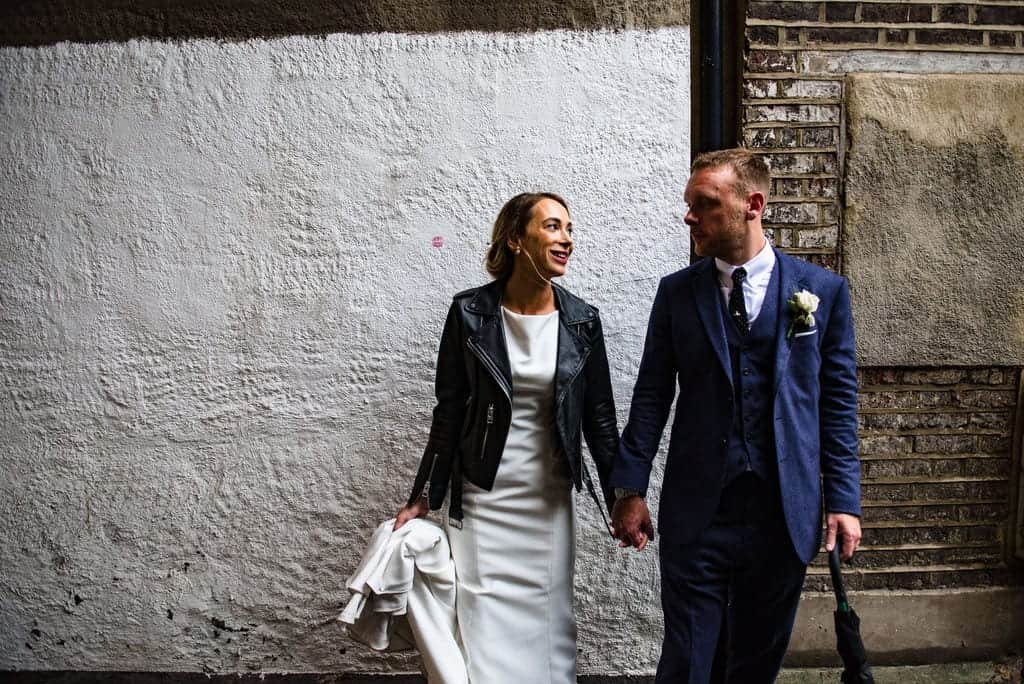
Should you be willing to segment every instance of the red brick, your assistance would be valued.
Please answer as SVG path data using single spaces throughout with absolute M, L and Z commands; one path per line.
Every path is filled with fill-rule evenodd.
M 899 377 L 898 370 L 890 368 L 862 368 L 858 371 L 861 378 L 860 384 L 863 386 L 896 384 Z
M 910 453 L 913 449 L 913 438 L 908 436 L 870 435 L 865 435 L 860 440 L 860 453 L 866 455 L 872 455 L 881 454 L 886 455 L 902 453 Z
M 874 44 L 878 42 L 878 30 L 873 28 L 815 28 L 807 30 L 807 43 L 824 44 Z
M 1008 435 L 1002 436 L 996 436 L 986 435 L 977 437 L 977 452 L 987 454 L 1008 454 L 1011 447 L 1011 439 Z
M 862 393 L 860 397 L 860 404 L 862 409 L 882 408 L 909 409 L 917 409 L 954 406 L 955 395 L 953 391 L 923 391 L 886 391 Z
M 837 197 L 838 193 L 838 184 L 836 180 L 832 179 L 811 179 L 807 181 L 808 188 L 806 193 L 809 196 L 833 199 Z
M 977 443 L 977 437 L 973 435 L 919 435 L 914 438 L 914 451 L 918 453 L 935 453 L 942 454 L 969 453 L 975 450 Z
M 1003 435 L 1009 435 L 1012 429 L 1013 423 L 1013 417 L 1011 413 L 1007 412 L 983 412 L 970 415 L 970 426 L 975 429 L 990 430 L 994 430 Z
M 836 143 L 836 129 L 829 127 L 823 127 L 819 128 L 807 128 L 802 130 L 801 136 L 802 146 L 807 147 L 833 147 Z
M 790 197 L 800 196 L 802 193 L 802 183 L 800 179 L 782 178 L 777 178 L 772 181 L 773 183 L 771 195 L 781 197 L 787 196 Z
M 877 430 L 911 430 L 932 429 L 957 430 L 967 428 L 971 423 L 971 414 L 963 413 L 926 412 L 928 413 L 897 413 L 863 414 L 865 428 Z
M 774 46 L 778 44 L 779 40 L 779 31 L 776 27 L 758 26 L 752 26 L 747 29 L 747 36 L 751 44 Z
M 839 21 L 850 22 L 854 21 L 856 12 L 856 3 L 844 3 L 828 2 L 826 5 L 826 21 Z
M 862 460 L 862 481 L 881 480 L 910 477 L 928 477 L 933 475 L 933 465 L 930 459 L 895 458 L 882 460 Z
M 909 31 L 903 30 L 886 29 L 885 36 L 886 43 L 893 44 L 903 44 L 907 43 L 909 36 Z
M 918 29 L 915 33 L 917 44 L 942 45 L 983 45 L 983 32 L 959 29 Z
M 965 24 L 969 23 L 969 7 L 966 5 L 938 5 L 938 21 L 945 23 L 960 23 Z
M 1024 6 L 1018 5 L 1009 6 L 977 6 L 975 23 L 985 25 L 1004 25 L 1015 26 L 1024 25 Z
M 777 2 L 765 0 L 755 0 L 748 5 L 748 16 L 757 19 L 791 21 L 817 21 L 820 16 L 819 4 L 807 2 Z
M 800 255 L 809 262 L 831 271 L 839 273 L 839 258 L 837 254 L 833 252 L 823 252 Z
M 784 52 L 768 50 L 751 50 L 748 55 L 747 62 L 748 69 L 753 72 L 777 72 L 796 73 L 796 60 L 795 55 L 791 52 Z
M 901 372 L 901 379 L 903 383 L 918 385 L 924 384 L 945 385 L 955 384 L 963 381 L 965 377 L 965 371 L 958 369 L 908 369 Z
M 956 515 L 955 519 L 961 522 L 974 521 L 997 521 L 1001 522 L 1005 521 L 1009 514 L 1009 507 L 1007 502 L 1001 501 L 997 503 L 968 503 L 956 505 Z
M 1017 38 L 1019 34 L 1011 32 L 1004 32 L 992 31 L 989 35 L 989 45 L 997 47 L 1012 47 L 1016 46 Z
M 1006 500 L 1008 493 L 1008 486 L 1006 480 L 994 480 L 996 481 L 919 483 L 912 485 L 912 493 L 907 500 L 919 501 L 976 500 Z
M 1009 478 L 1011 471 L 1011 463 L 1009 458 L 976 458 L 963 460 L 963 474 L 969 476 L 975 476 L 998 477 Z
M 881 4 L 863 3 L 861 13 L 861 21 L 866 22 L 901 23 L 918 23 L 931 21 L 932 10 L 930 5 L 907 4 L 903 3 L 893 4 Z
M 1016 384 L 1016 373 L 1012 371 L 1008 372 L 1001 368 L 996 368 L 986 369 L 972 369 L 967 371 L 966 380 L 972 383 L 978 384 L 1001 385 L 1011 383 Z
M 906 484 L 895 484 L 873 483 L 862 483 L 862 500 L 866 502 L 879 503 L 896 503 L 913 501 L 923 497 L 914 497 L 912 488 L 916 485 Z
M 1016 405 L 1016 393 L 1011 390 L 959 390 L 956 394 L 957 403 L 962 407 L 983 408 L 1008 408 Z

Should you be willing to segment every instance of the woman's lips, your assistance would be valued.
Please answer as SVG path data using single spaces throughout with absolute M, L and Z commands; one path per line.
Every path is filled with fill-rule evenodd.
M 565 251 L 553 250 L 550 253 L 553 259 L 558 263 L 562 265 L 567 264 L 569 252 Z

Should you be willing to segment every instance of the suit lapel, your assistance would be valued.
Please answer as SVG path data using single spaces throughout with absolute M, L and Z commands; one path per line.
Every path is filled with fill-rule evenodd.
M 790 357 L 790 352 L 792 340 L 787 334 L 792 316 L 789 310 L 788 302 L 791 296 L 800 289 L 807 289 L 807 285 L 799 276 L 797 272 L 797 260 L 775 250 L 777 259 L 776 266 L 779 270 L 779 293 L 776 339 L 776 353 L 774 369 L 774 390 L 777 394 L 782 379 L 786 374 Z
M 727 348 L 726 332 L 722 313 L 721 292 L 718 286 L 714 259 L 708 256 L 704 261 L 705 266 L 702 272 L 695 274 L 693 291 L 696 307 L 701 321 L 722 368 L 729 381 L 730 387 L 733 383 L 732 369 Z

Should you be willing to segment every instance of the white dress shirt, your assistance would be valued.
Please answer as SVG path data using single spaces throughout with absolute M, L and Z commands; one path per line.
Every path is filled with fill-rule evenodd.
M 748 321 L 752 324 L 759 314 L 764 302 L 769 282 L 777 260 L 769 242 L 766 238 L 764 246 L 751 260 L 741 265 L 747 271 L 747 276 L 743 283 L 743 292 Z M 740 266 L 730 264 L 716 257 L 715 261 L 720 289 L 727 307 L 733 287 L 732 272 Z

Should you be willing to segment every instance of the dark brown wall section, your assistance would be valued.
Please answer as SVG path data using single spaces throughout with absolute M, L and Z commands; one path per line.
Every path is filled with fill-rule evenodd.
M 398 32 L 419 33 L 470 31 L 519 32 L 559 29 L 646 29 L 689 24 L 689 3 L 685 0 L 657 0 L 641 3 L 619 0 L 515 0 L 508 2 L 482 2 L 478 0 L 269 0 L 245 2 L 241 0 L 201 2 L 142 0 L 133 3 L 125 0 L 83 0 L 71 1 L 0 3 L 0 46 L 39 46 L 63 41 L 80 42 L 124 41 L 135 38 L 178 40 L 193 38 L 214 38 L 228 40 L 336 33 Z

